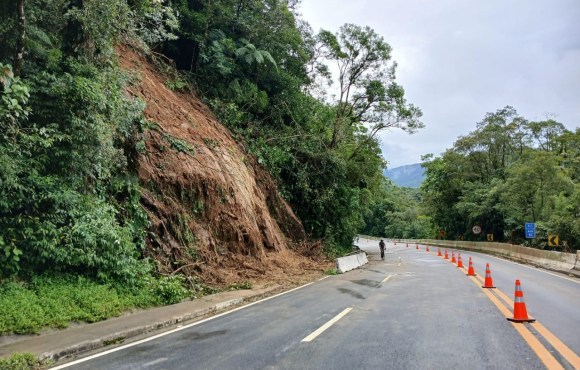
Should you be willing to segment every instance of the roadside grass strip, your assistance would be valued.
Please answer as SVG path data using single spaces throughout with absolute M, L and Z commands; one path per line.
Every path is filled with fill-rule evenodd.
M 560 363 L 529 329 L 526 325 L 530 325 L 534 330 L 540 336 L 548 343 L 572 366 L 576 369 L 580 369 L 580 359 L 578 355 L 567 346 L 539 322 L 535 322 L 526 324 L 511 322 L 512 325 L 538 356 L 548 369 L 565 369 Z M 496 306 L 505 317 L 509 318 L 513 316 L 512 308 L 514 307 L 514 301 L 498 288 L 491 290 L 480 287 L 484 280 L 482 276 L 478 275 L 476 276 L 468 276 L 484 293 Z M 461 268 L 466 274 L 468 269 Z
M 233 309 L 186 325 L 180 326 L 174 329 L 155 335 L 127 344 L 89 356 L 83 358 L 50 368 L 50 370 L 60 370 L 100 357 L 135 346 L 181 331 L 230 314 L 267 301 L 290 293 L 329 278 L 329 276 L 326 276 L 320 279 L 274 295 Z

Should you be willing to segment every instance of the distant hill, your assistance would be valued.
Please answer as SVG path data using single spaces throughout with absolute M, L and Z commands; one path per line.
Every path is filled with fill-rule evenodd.
M 419 188 L 425 177 L 424 174 L 424 170 L 419 163 L 407 165 L 385 170 L 384 173 L 385 176 L 392 180 L 395 185 L 402 187 Z

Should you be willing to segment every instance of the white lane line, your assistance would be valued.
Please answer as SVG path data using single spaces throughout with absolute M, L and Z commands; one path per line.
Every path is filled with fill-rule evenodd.
M 388 281 L 393 275 L 389 275 L 385 277 L 381 283 L 384 283 Z
M 252 306 L 278 297 L 295 291 L 306 287 L 320 281 L 330 277 L 331 276 L 326 276 L 318 280 L 295 288 L 263 299 L 234 309 L 196 322 L 162 333 L 150 337 L 115 348 L 71 362 L 51 368 L 49 370 L 59 370 L 103 356 L 128 348 L 168 335 L 209 321 Z
M 168 360 L 168 358 L 162 357 L 164 358 L 160 358 L 147 363 L 143 364 L 143 367 L 150 367 L 158 364 L 162 362 L 164 362 Z
M 500 260 L 506 262 L 510 262 L 510 263 L 530 269 L 557 277 L 576 283 L 580 284 L 580 280 L 567 277 L 563 276 L 547 271 L 533 267 L 523 264 L 512 261 L 491 255 L 483 253 L 468 251 L 466 249 L 466 254 L 467 252 L 471 253 L 486 256 Z
M 315 331 L 303 339 L 301 342 L 310 342 L 313 340 L 338 321 L 352 310 L 352 306 L 344 310 L 332 319 Z

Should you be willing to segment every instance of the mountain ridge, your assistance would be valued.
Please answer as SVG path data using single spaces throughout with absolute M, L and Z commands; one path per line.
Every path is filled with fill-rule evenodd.
M 416 164 L 405 165 L 397 167 L 391 169 L 387 169 L 383 171 L 384 176 L 390 179 L 396 185 L 402 187 L 419 188 L 425 178 L 424 171 L 420 163 L 414 163 Z

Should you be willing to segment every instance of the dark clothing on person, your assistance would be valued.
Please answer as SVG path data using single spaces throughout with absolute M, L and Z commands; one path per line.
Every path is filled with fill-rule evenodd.
M 385 244 L 383 240 L 381 240 L 379 244 L 381 256 L 381 260 L 382 258 L 384 261 L 385 253 Z

